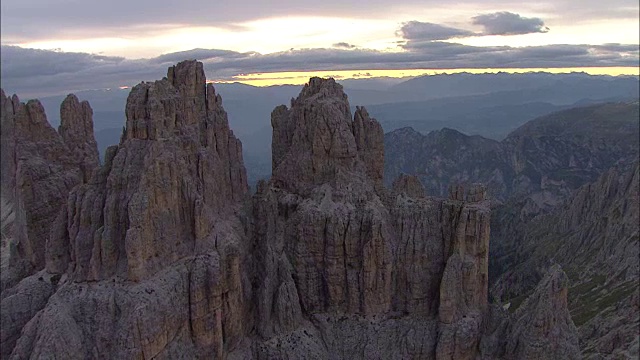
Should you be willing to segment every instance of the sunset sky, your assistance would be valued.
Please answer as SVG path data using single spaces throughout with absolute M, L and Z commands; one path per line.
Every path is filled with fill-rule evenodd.
M 591 73 L 638 74 L 639 8 L 637 0 L 618 0 L 546 1 L 527 3 L 498 0 L 467 2 L 422 0 L 319 1 L 291 0 L 272 2 L 261 1 L 143 0 L 84 1 L 80 0 L 2 0 L 1 5 L 2 87 L 31 94 L 75 91 L 83 89 L 133 85 L 139 81 L 157 79 L 171 63 L 194 57 L 204 62 L 208 78 L 218 81 L 241 81 L 258 85 L 303 82 L 312 72 L 323 70 L 323 75 L 340 74 L 344 77 L 405 76 L 429 73 L 429 69 L 553 69 L 563 71 L 579 68 Z

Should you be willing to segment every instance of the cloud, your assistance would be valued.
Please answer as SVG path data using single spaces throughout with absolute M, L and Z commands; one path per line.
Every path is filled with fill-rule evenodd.
M 157 63 L 178 62 L 187 59 L 191 59 L 202 60 L 219 58 L 220 59 L 229 59 L 245 57 L 257 53 L 242 53 L 230 50 L 212 49 L 205 49 L 199 48 L 190 50 L 171 53 L 161 55 L 152 59 L 152 61 Z
M 599 50 L 607 51 L 622 52 L 634 53 L 640 52 L 640 45 L 633 45 L 614 43 L 607 43 L 609 44 L 595 45 L 593 47 L 594 49 Z
M 543 20 L 539 18 L 529 18 L 523 17 L 518 14 L 504 11 L 488 14 L 484 14 L 473 17 L 473 25 L 481 25 L 484 29 L 484 34 L 489 35 L 513 35 L 535 33 L 545 33 L 549 31 L 549 28 L 545 26 Z
M 414 41 L 420 41 L 443 40 L 471 36 L 475 35 L 473 32 L 465 30 L 445 26 L 433 23 L 414 21 L 410 21 L 402 24 L 402 25 L 397 34 L 407 40 Z
M 16 78 L 26 77 L 35 75 L 50 75 L 62 73 L 74 73 L 85 69 L 121 63 L 125 58 L 96 55 L 92 54 L 31 49 L 27 49 L 16 46 L 2 46 L 2 69 L 8 68 L 12 71 L 3 72 L 3 77 Z
M 219 1 L 201 0 L 183 0 L 178 7 L 173 0 L 112 0 L 108 1 L 42 0 L 1 0 L 2 21 L 1 26 L 3 38 L 20 39 L 25 42 L 39 40 L 53 36 L 69 38 L 76 36 L 118 36 L 126 33 L 134 34 L 146 31 L 156 32 L 159 26 L 199 26 L 232 27 L 243 22 L 264 18 L 283 16 L 322 16 L 335 17 L 337 13 L 350 18 L 388 19 L 392 8 L 421 12 L 425 9 L 436 11 L 448 11 L 455 16 L 454 3 L 438 0 L 377 0 L 368 2 L 366 7 L 359 2 L 339 0 L 283 0 L 270 2 L 259 0 Z M 570 17 L 569 24 L 575 19 L 587 20 L 620 18 L 638 19 L 638 0 L 580 0 L 544 0 L 538 3 L 542 9 L 561 18 Z M 484 1 L 476 0 L 464 3 L 474 9 L 499 9 L 516 4 L 511 0 L 496 0 Z M 535 7 L 520 3 L 519 9 L 530 9 Z
M 6 92 L 14 92 L 27 97 L 61 94 L 83 90 L 132 86 L 141 81 L 152 81 L 164 77 L 168 66 L 181 60 L 197 58 L 202 61 L 209 80 L 233 80 L 237 74 L 263 73 L 286 71 L 406 69 L 493 68 L 526 68 L 612 66 L 637 66 L 639 58 L 637 45 L 617 44 L 593 45 L 557 45 L 522 47 L 480 47 L 440 41 L 410 42 L 403 51 L 391 52 L 363 49 L 333 49 L 319 48 L 292 50 L 267 54 L 252 52 L 242 53 L 218 49 L 194 49 L 189 51 L 167 54 L 149 59 L 130 60 L 117 57 L 107 57 L 83 53 L 69 53 L 31 49 L 3 45 L 0 50 L 2 54 L 0 83 Z
M 484 28 L 484 32 L 475 32 L 463 29 L 445 26 L 440 24 L 426 22 L 414 21 L 405 22 L 395 34 L 402 37 L 404 41 L 397 42 L 401 48 L 412 51 L 419 50 L 428 51 L 445 47 L 449 49 L 453 46 L 450 42 L 444 43 L 444 41 L 457 38 L 485 36 L 488 35 L 511 35 L 524 34 L 538 32 L 546 32 L 549 30 L 541 19 L 535 18 L 526 18 L 514 13 L 506 12 L 499 12 L 495 13 L 478 15 L 472 18 L 473 25 L 480 25 Z M 471 52 L 484 51 L 483 49 L 475 47 L 466 47 L 462 52 Z M 484 47 L 486 51 L 492 51 L 496 49 L 495 47 Z M 460 45 L 458 49 L 463 49 Z
M 336 48 L 353 49 L 358 47 L 355 45 L 344 42 L 333 43 L 332 47 Z

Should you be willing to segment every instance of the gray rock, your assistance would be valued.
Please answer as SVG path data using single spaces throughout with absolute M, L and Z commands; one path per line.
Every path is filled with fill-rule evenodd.
M 495 313 L 488 304 L 488 264 L 490 208 L 482 186 L 459 187 L 452 200 L 427 197 L 416 178 L 399 179 L 393 192 L 382 187 L 384 146 L 381 126 L 360 107 L 352 117 L 346 95 L 333 79 L 312 78 L 289 108 L 279 107 L 273 111 L 273 178 L 259 183 L 256 195 L 249 199 L 240 143 L 232 134 L 219 96 L 205 81 L 201 62 L 186 61 L 169 68 L 166 79 L 133 87 L 126 104 L 127 123 L 120 144 L 107 150 L 104 165 L 96 169 L 88 181 L 71 189 L 46 243 L 46 269 L 53 280 L 41 292 L 31 277 L 3 293 L 3 352 L 16 359 L 54 356 L 72 359 L 103 358 L 407 359 L 474 359 L 521 351 L 507 346 L 508 341 L 494 341 L 514 325 L 522 336 L 532 333 L 523 320 L 525 316 L 545 318 L 554 305 L 566 314 L 566 299 L 528 306 L 528 312 L 515 320 Z M 37 290 L 36 303 L 27 307 L 14 303 L 14 294 Z M 561 339 L 575 337 L 575 329 L 560 327 L 556 330 L 572 332 Z M 536 332 L 535 341 L 556 341 Z M 4 311 L 12 321 L 5 335 Z M 544 293 L 532 300 L 532 305 L 545 301 Z M 81 180 L 82 166 L 75 172 Z
M 2 272 L 2 290 L 6 289 L 34 271 L 43 269 L 46 262 L 46 245 L 49 240 L 49 230 L 56 221 L 69 193 L 76 185 L 88 180 L 94 167 L 98 164 L 98 155 L 92 128 L 91 109 L 88 103 L 79 104 L 74 96 L 69 96 L 61 106 L 62 123 L 58 134 L 48 122 L 42 106 L 38 100 L 31 100 L 24 105 L 15 95 L 11 98 L 5 97 L 3 90 L 0 97 L 2 121 L 2 197 L 13 209 L 15 216 L 11 230 L 12 248 L 9 261 L 12 268 Z

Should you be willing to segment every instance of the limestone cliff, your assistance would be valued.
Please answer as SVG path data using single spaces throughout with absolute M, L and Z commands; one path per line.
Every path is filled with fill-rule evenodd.
M 13 351 L 13 358 L 38 357 L 53 353 L 68 358 L 106 357 L 121 358 L 164 356 L 173 357 L 177 354 L 222 354 L 226 346 L 240 335 L 244 321 L 243 290 L 239 256 L 242 251 L 243 226 L 235 214 L 247 190 L 240 144 L 229 129 L 221 99 L 205 81 L 201 62 L 189 61 L 170 68 L 168 78 L 152 83 L 143 83 L 132 89 L 127 104 L 127 127 L 120 144 L 109 149 L 104 165 L 97 170 L 87 183 L 74 187 L 66 198 L 46 244 L 46 271 L 34 275 L 56 290 L 45 307 L 22 328 L 24 324 L 8 325 L 12 320 L 3 318 L 3 337 L 13 341 L 22 332 Z M 63 103 L 61 132 L 65 138 L 74 138 L 73 125 L 78 119 L 86 119 L 89 111 L 71 96 Z M 17 311 L 16 298 L 21 292 L 12 290 L 2 299 L 3 315 Z M 27 277 L 17 286 L 29 289 L 34 277 Z M 79 115 L 64 117 L 69 108 L 84 109 Z M 83 152 L 68 150 L 72 158 L 84 160 Z M 3 350 L 11 351 L 12 345 L 3 341 Z
M 498 257 L 492 260 L 496 263 L 496 272 L 500 274 L 493 286 L 492 292 L 496 298 L 517 308 L 521 300 L 530 294 L 550 261 L 561 264 L 569 276 L 568 306 L 579 331 L 581 345 L 585 352 L 585 358 L 617 358 L 626 354 L 632 355 L 638 344 L 637 331 L 640 321 L 637 281 L 640 267 L 637 254 L 640 244 L 638 235 L 639 199 L 639 169 L 637 164 L 627 168 L 613 168 L 606 172 L 595 182 L 582 187 L 560 207 L 549 214 L 536 217 L 529 223 L 520 224 L 519 231 L 510 232 L 510 241 L 502 244 Z
M 2 197 L 13 209 L 15 219 L 11 234 L 7 234 L 11 241 L 9 261 L 13 265 L 2 275 L 2 290 L 14 284 L 19 278 L 41 269 L 45 266 L 45 245 L 49 240 L 49 230 L 56 219 L 71 189 L 90 178 L 91 173 L 98 164 L 98 155 L 93 130 L 90 105 L 85 102 L 80 105 L 75 97 L 68 98 L 61 106 L 62 120 L 59 133 L 55 131 L 48 122 L 42 106 L 38 100 L 30 100 L 26 104 L 21 102 L 16 95 L 10 98 L 0 91 L 2 133 L 2 179 L 1 183 Z
M 638 193 L 637 162 L 640 145 L 638 141 L 638 101 L 623 103 L 609 103 L 573 108 L 533 120 L 513 132 L 502 142 L 462 134 L 454 130 L 444 129 L 423 135 L 409 128 L 401 129 L 385 135 L 385 145 L 388 150 L 385 167 L 391 174 L 403 170 L 416 176 L 431 194 L 446 194 L 446 184 L 452 181 L 470 182 L 479 181 L 486 183 L 492 202 L 490 270 L 490 283 L 494 299 L 516 310 L 533 291 L 551 264 L 560 263 L 568 274 L 568 305 L 572 318 L 578 327 L 580 345 L 586 358 L 618 358 L 622 356 L 637 356 L 639 344 L 637 333 L 639 320 L 637 283 L 638 275 Z M 460 192 L 454 186 L 452 197 L 460 198 Z
M 225 218 L 234 204 L 241 200 L 247 191 L 246 174 L 242 164 L 241 145 L 229 130 L 226 115 L 221 106 L 221 100 L 211 85 L 206 86 L 201 63 L 189 62 L 169 69 L 169 78 L 151 83 L 143 83 L 133 88 L 126 105 L 127 125 L 120 145 L 109 149 L 105 158 L 105 164 L 90 183 L 76 188 L 70 195 L 65 220 L 68 224 L 66 232 L 59 232 L 57 249 L 68 247 L 72 277 L 77 281 L 106 279 L 116 275 L 133 280 L 144 279 L 183 257 L 215 248 L 219 231 L 226 237 L 225 231 L 215 226 L 216 220 Z M 67 264 L 52 257 L 50 271 L 65 272 Z
M 240 144 L 229 128 L 221 97 L 206 83 L 201 62 L 186 61 L 169 68 L 166 79 L 140 84 L 132 89 L 126 105 L 127 124 L 119 145 L 109 148 L 103 164 L 83 183 L 91 141 L 79 141 L 77 148 L 68 147 L 61 157 L 73 159 L 76 182 L 61 203 L 42 257 L 45 268 L 2 293 L 2 358 L 43 358 L 52 355 L 69 359 L 103 358 L 332 359 L 451 359 L 504 358 L 513 351 L 502 331 L 523 321 L 493 310 L 488 301 L 488 265 L 490 213 L 484 185 L 454 186 L 448 199 L 427 197 L 416 178 L 401 178 L 391 191 L 382 186 L 384 146 L 381 126 L 361 107 L 352 116 L 346 94 L 333 79 L 312 78 L 289 108 L 281 105 L 272 112 L 273 140 L 273 178 L 259 184 L 257 194 L 249 198 Z M 574 348 L 572 327 L 559 327 L 551 320 L 549 329 L 570 333 L 558 340 L 545 333 L 518 332 L 518 349 L 534 341 L 546 341 L 554 346 L 536 353 L 537 358 L 550 359 L 560 351 Z M 522 316 L 543 318 L 555 305 L 563 315 L 567 304 L 557 300 L 548 306 L 532 306 Z M 69 122 L 88 118 L 89 112 L 72 97 L 65 101 L 69 108 L 84 109 Z M 70 132 L 61 126 L 64 140 L 86 130 Z
M 9 355 L 24 325 L 39 311 L 43 308 L 54 289 L 52 284 L 36 280 L 44 275 L 35 275 L 18 283 L 22 279 L 44 268 L 50 243 L 50 230 L 53 224 L 59 224 L 59 215 L 66 202 L 71 189 L 89 179 L 98 162 L 98 155 L 92 128 L 91 107 L 85 102 L 80 106 L 75 97 L 68 98 L 61 106 L 62 120 L 59 132 L 55 131 L 48 122 L 42 106 L 36 99 L 23 104 L 15 95 L 9 98 L 0 90 L 2 132 L 1 137 L 2 180 L 3 244 L 3 263 L 0 280 L 2 333 L 0 340 L 2 357 Z
M 94 137 L 93 122 L 92 118 L 93 112 L 88 102 L 83 100 L 81 103 L 75 95 L 69 94 L 61 104 L 60 113 L 61 122 L 58 131 L 67 146 L 69 155 L 75 158 L 81 169 L 83 176 L 83 182 L 87 182 L 91 176 L 93 171 L 99 164 L 98 160 L 99 158 L 96 141 Z

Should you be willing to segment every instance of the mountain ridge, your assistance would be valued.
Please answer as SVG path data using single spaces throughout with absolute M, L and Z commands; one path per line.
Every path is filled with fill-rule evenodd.
M 119 144 L 108 148 L 103 165 L 95 167 L 88 181 L 71 188 L 45 241 L 44 262 L 2 289 L 2 358 L 40 358 L 52 353 L 69 358 L 103 357 L 126 358 L 136 357 L 293 358 L 424 358 L 428 359 L 519 358 L 555 358 L 559 353 L 579 357 L 576 330 L 566 309 L 566 275 L 556 266 L 524 309 L 514 317 L 488 302 L 489 206 L 483 185 L 451 187 L 449 199 L 422 198 L 418 181 L 406 178 L 390 190 L 382 187 L 384 146 L 382 127 L 361 106 L 352 114 L 344 89 L 332 79 L 312 78 L 289 107 L 282 105 L 273 110 L 273 178 L 259 183 L 255 196 L 249 196 L 240 143 L 230 129 L 220 95 L 205 80 L 201 62 L 186 61 L 169 68 L 165 79 L 133 87 L 125 110 L 127 122 Z M 23 122 L 3 106 L 3 137 L 6 123 Z M 2 183 L 19 197 L 26 192 L 8 178 Z M 542 318 L 543 328 L 530 328 L 529 318 Z M 17 148 L 20 157 L 28 158 L 30 149 Z M 18 248 L 33 238 L 16 238 Z M 13 264 L 23 256 L 20 252 L 11 255 Z M 25 225 L 15 222 L 14 230 L 22 231 Z M 563 336 L 548 336 L 550 330 Z

